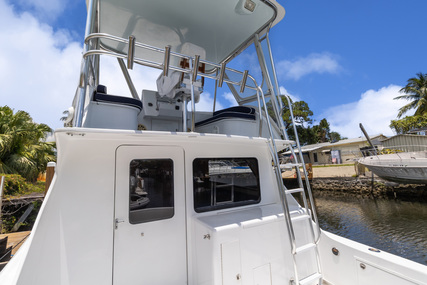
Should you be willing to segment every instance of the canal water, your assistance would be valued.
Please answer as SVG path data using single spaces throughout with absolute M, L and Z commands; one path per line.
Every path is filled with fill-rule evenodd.
M 352 197 L 323 197 L 315 197 L 315 201 L 317 208 L 320 225 L 322 229 L 381 250 L 409 259 L 427 266 L 427 203 L 411 202 L 392 200 L 380 200 Z

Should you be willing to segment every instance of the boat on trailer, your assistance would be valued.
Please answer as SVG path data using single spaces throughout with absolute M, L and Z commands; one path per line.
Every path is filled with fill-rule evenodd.
M 58 153 L 56 173 L 29 238 L 0 274 L 0 284 L 198 284 L 427 284 L 427 270 L 425 266 L 320 230 L 308 180 L 303 183 L 299 170 L 305 171 L 300 149 L 296 162 L 288 165 L 297 169 L 299 188 L 287 189 L 282 183 L 278 151 L 299 147 L 299 141 L 289 141 L 281 116 L 283 107 L 270 47 L 269 31 L 284 18 L 285 10 L 274 0 L 184 0 L 176 1 L 154 0 L 91 0 L 87 3 L 88 15 L 81 73 L 66 127 L 55 131 Z M 105 57 L 114 58 L 128 86 L 128 94 L 116 94 L 108 89 L 118 78 L 102 76 L 109 71 L 102 65 Z M 233 59 L 249 47 L 255 50 L 259 63 L 254 71 L 232 69 Z M 140 93 L 135 86 L 136 79 L 145 80 L 146 73 L 134 75 L 139 65 L 158 71 L 157 90 L 142 89 Z M 220 89 L 234 96 L 238 106 L 217 110 Z M 198 110 L 198 102 L 204 102 L 208 80 L 215 91 L 212 109 L 207 111 Z M 255 74 L 259 69 L 262 74 L 258 80 Z
M 414 152 L 399 152 L 387 154 L 375 155 L 364 157 L 357 161 L 362 164 L 378 176 L 384 179 L 395 182 L 407 184 L 427 184 L 427 151 L 418 151 Z

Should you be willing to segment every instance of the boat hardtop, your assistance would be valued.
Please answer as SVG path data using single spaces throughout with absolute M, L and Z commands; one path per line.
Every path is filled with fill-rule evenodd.
M 120 2 L 114 1 L 99 1 L 98 32 L 120 38 L 127 39 L 132 36 L 150 46 L 162 48 L 169 45 L 172 52 L 181 53 L 193 57 L 196 55 L 185 49 L 189 44 L 197 47 L 203 60 L 209 61 L 218 64 L 228 60 L 253 42 L 254 34 L 264 35 L 272 25 L 277 24 L 284 16 L 285 12 L 282 6 L 277 5 L 276 1 L 230 1 L 226 0 L 214 1 L 167 1 L 163 0 L 155 1 L 145 1 L 125 0 Z M 104 38 L 100 40 L 100 45 L 107 50 L 127 55 L 127 45 Z M 136 49 L 135 57 L 141 58 L 164 59 L 161 55 L 145 49 Z
M 250 284 L 333 285 L 390 284 L 427 284 L 427 267 L 321 230 L 298 138 L 290 140 L 283 121 L 283 101 L 291 107 L 290 97 L 280 93 L 268 32 L 283 19 L 286 10 L 274 0 L 89 0 L 82 64 L 77 87 L 64 127 L 55 131 L 58 152 L 55 176 L 50 186 L 30 236 L 12 259 L 0 273 L 0 285 L 49 284 L 182 284 L 207 285 Z M 297 186 L 293 188 L 282 184 L 281 167 L 294 168 L 297 175 Z M 249 50 L 257 57 L 257 65 L 245 70 L 234 59 Z M 295 160 L 281 166 L 277 152 L 290 150 Z M 220 98 L 224 94 L 234 97 L 235 105 L 227 106 Z M 114 87 L 119 79 L 115 72 L 120 71 L 127 89 Z M 290 107 L 293 131 L 297 133 L 294 117 Z M 114 72 L 106 63 L 116 60 Z M 156 73 L 158 79 L 151 79 L 148 71 Z M 208 110 L 202 105 L 210 102 Z

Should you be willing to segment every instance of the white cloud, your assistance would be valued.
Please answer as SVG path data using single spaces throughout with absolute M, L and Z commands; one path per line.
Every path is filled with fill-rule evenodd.
M 6 4 L 5 0 L 0 0 L 0 26 L 9 28 L 0 30 L 0 37 L 5 44 L 0 45 L 0 106 L 7 105 L 16 111 L 21 110 L 27 111 L 36 123 L 44 123 L 55 129 L 63 126 L 63 122 L 59 120 L 63 116 L 62 112 L 71 106 L 78 83 L 82 53 L 82 44 L 71 40 L 70 31 L 64 30 L 55 31 L 51 26 L 42 23 L 35 15 L 28 12 L 16 13 L 11 6 Z M 131 97 L 116 59 L 105 57 L 101 67 L 103 71 L 100 83 L 106 85 L 109 93 Z M 134 70 L 129 70 L 139 95 L 143 89 L 156 90 L 156 80 L 161 70 L 147 70 L 136 65 Z
M 286 95 L 290 97 L 293 102 L 300 101 L 301 101 L 300 97 L 298 95 L 292 94 L 289 92 L 288 91 L 285 87 L 281 86 L 280 85 L 279 90 L 281 95 Z
M 228 106 L 227 107 L 237 106 L 238 104 L 234 96 L 231 92 L 227 92 L 223 94 L 222 97 L 226 99 L 226 102 L 228 102 Z
M 118 63 L 117 59 L 109 56 L 105 56 L 101 58 L 101 69 L 100 84 L 106 85 L 108 93 L 121 96 L 131 97 L 129 89 Z M 152 90 L 157 90 L 156 81 L 162 71 L 161 70 L 145 67 L 135 64 L 133 70 L 128 70 L 139 96 L 141 95 L 143 89 Z
M 317 73 L 321 74 L 326 73 L 336 73 L 342 69 L 338 62 L 337 56 L 326 52 L 321 53 L 314 53 L 310 54 L 306 57 L 299 58 L 293 61 L 287 60 L 280 61 L 277 65 L 277 70 L 278 76 L 284 77 L 289 79 L 298 80 L 302 77 L 311 73 Z
M 17 0 L 15 3 L 21 6 L 22 8 L 32 10 L 35 15 L 40 19 L 53 20 L 63 13 L 68 2 L 67 0 Z
M 212 112 L 213 108 L 213 104 L 214 100 L 213 96 L 208 92 L 204 92 L 200 95 L 200 99 L 199 101 L 196 105 L 196 110 L 199 111 L 203 111 Z M 215 109 L 217 110 L 222 109 L 224 108 L 222 104 L 217 99 Z M 191 105 L 191 101 L 188 106 L 189 110 L 191 108 L 190 103 Z
M 18 14 L 13 11 L 12 7 L 6 4 L 4 0 L 0 0 L 0 26 L 4 27 L 0 31 L 0 37 L 3 43 L 0 47 L 0 105 L 7 105 L 16 111 L 21 110 L 29 112 L 35 122 L 48 124 L 52 129 L 62 126 L 60 119 L 62 112 L 70 107 L 77 85 L 81 59 L 81 44 L 70 40 L 65 31 L 54 31 L 50 26 L 43 24 L 31 14 L 26 12 Z
M 343 136 L 350 138 L 353 138 L 363 136 L 359 127 L 359 123 L 362 123 L 368 134 L 372 135 L 381 133 L 390 136 L 394 134 L 389 127 L 390 121 L 395 119 L 398 113 L 398 109 L 403 106 L 402 101 L 392 99 L 400 95 L 399 90 L 403 87 L 394 85 L 390 85 L 377 90 L 369 90 L 362 94 L 359 101 L 343 105 L 335 106 L 330 108 L 318 118 L 326 118 L 330 124 L 331 130 L 339 133 Z

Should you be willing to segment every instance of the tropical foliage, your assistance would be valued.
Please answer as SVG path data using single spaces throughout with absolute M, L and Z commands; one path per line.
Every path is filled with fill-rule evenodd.
M 398 118 L 402 117 L 402 115 L 412 109 L 416 110 L 414 115 L 417 116 L 427 113 L 427 74 L 417 73 L 417 77 L 409 78 L 407 85 L 399 91 L 405 94 L 394 98 L 395 99 L 404 99 L 412 102 L 405 105 L 399 109 Z
M 311 116 L 313 116 L 313 112 L 310 109 L 308 105 L 305 101 L 296 101 L 294 102 L 291 100 L 292 109 L 295 121 L 297 125 L 311 124 L 312 122 Z M 281 97 L 282 98 L 282 102 L 284 107 L 282 113 L 282 117 L 286 128 L 287 128 L 291 127 L 292 121 L 290 110 L 287 102 L 285 98 Z
M 392 120 L 390 124 L 390 128 L 396 132 L 398 134 L 404 134 L 414 129 L 422 128 L 427 126 L 427 113 L 426 113 L 422 115 L 406 116 L 405 118 L 398 120 Z
M 0 173 L 11 174 L 19 174 L 29 181 L 35 181 L 40 173 L 44 172 L 49 161 L 55 161 L 55 152 L 54 154 L 55 144 L 52 142 L 46 142 L 46 135 L 53 131 L 47 125 L 34 123 L 32 119 L 28 113 L 23 111 L 19 111 L 14 114 L 13 110 L 7 106 L 0 107 Z
M 41 181 L 37 181 L 36 183 L 30 183 L 26 181 L 23 177 L 18 174 L 4 174 L 1 176 L 5 176 L 4 187 L 4 194 L 3 192 L 5 198 L 9 198 L 13 196 L 17 196 L 29 194 L 34 193 L 45 193 L 45 182 Z
M 313 122 L 312 118 L 313 114 L 308 105 L 305 101 L 295 101 L 290 100 L 295 120 L 299 141 L 303 144 L 313 144 L 321 142 L 334 142 L 343 139 L 339 133 L 335 132 L 331 132 L 329 122 L 325 118 L 320 121 L 318 125 L 311 126 Z M 295 136 L 292 124 L 292 120 L 288 102 L 285 97 L 281 97 L 282 101 L 284 107 L 282 111 L 282 118 L 290 139 L 295 140 Z M 270 115 L 274 115 L 270 104 L 268 107 Z

